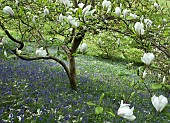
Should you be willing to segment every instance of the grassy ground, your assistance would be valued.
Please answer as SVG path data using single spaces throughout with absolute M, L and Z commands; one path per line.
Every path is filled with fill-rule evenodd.
M 70 89 L 68 79 L 65 73 L 61 67 L 57 64 L 51 61 L 33 61 L 29 62 L 16 59 L 12 59 L 7 61 L 3 60 L 0 61 L 0 101 L 0 122 L 6 121 L 9 122 L 19 122 L 19 118 L 24 123 L 31 122 L 35 123 L 44 122 L 69 123 L 104 123 L 108 122 L 113 123 L 129 123 L 127 121 L 117 115 L 114 117 L 105 112 L 111 110 L 111 111 L 116 114 L 120 104 L 120 101 L 123 100 L 128 103 L 135 107 L 134 114 L 137 118 L 135 121 L 137 123 L 142 123 L 146 121 L 148 123 L 165 123 L 169 122 L 169 117 L 163 113 L 158 114 L 155 110 L 150 101 L 150 95 L 146 90 L 143 84 L 138 82 L 139 78 L 134 70 L 135 69 L 127 69 L 126 63 L 120 62 L 119 63 L 108 60 L 103 60 L 99 58 L 92 57 L 80 55 L 76 57 L 78 73 L 77 80 L 78 78 L 78 90 L 74 91 Z M 104 108 L 104 114 L 96 115 L 94 111 L 96 106 L 90 106 L 86 103 L 89 102 L 99 104 L 99 98 L 102 93 L 105 93 L 105 97 L 100 105 Z M 153 92 L 152 94 L 158 93 L 167 96 L 170 100 L 170 95 L 162 91 L 157 92 Z M 168 108 L 165 108 L 164 112 L 170 111 Z M 131 86 L 136 83 L 138 83 L 136 86 Z M 149 84 L 150 80 L 146 83 Z

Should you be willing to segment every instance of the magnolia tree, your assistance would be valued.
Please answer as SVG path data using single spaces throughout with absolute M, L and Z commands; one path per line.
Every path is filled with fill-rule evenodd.
M 93 0 L 89 1 L 65 0 L 26 0 L 6 1 L 4 0 L 1 4 L 0 24 L 1 28 L 5 33 L 10 40 L 15 43 L 7 42 L 3 37 L 1 44 L 4 50 L 4 53 L 7 57 L 6 49 L 11 50 L 15 55 L 24 60 L 38 60 L 42 59 L 49 60 L 53 60 L 59 63 L 64 69 L 68 76 L 72 90 L 77 88 L 76 79 L 76 70 L 75 57 L 77 49 L 78 49 L 87 33 L 91 32 L 97 34 L 103 31 L 109 31 L 122 36 L 128 36 L 134 39 L 135 44 L 145 50 L 145 52 L 152 52 L 153 48 L 162 52 L 167 60 L 170 56 L 168 48 L 168 40 L 161 42 L 163 37 L 166 36 L 169 31 L 165 30 L 168 25 L 166 21 L 169 21 L 163 18 L 164 14 L 161 18 L 162 22 L 155 20 L 156 19 L 153 15 L 155 16 L 161 12 L 163 13 L 162 9 L 158 3 L 154 3 L 154 1 L 148 0 L 138 2 L 137 0 L 128 1 L 124 0 L 108 1 L 107 0 L 101 1 L 97 1 Z M 35 49 L 31 51 L 25 50 L 30 44 L 33 49 Z M 68 65 L 64 62 L 63 58 L 67 58 Z M 12 34 L 12 30 L 16 32 L 16 34 Z M 83 45 L 82 47 L 86 48 L 88 47 Z M 84 52 L 86 49 L 80 49 Z M 149 5 L 152 8 L 148 8 Z

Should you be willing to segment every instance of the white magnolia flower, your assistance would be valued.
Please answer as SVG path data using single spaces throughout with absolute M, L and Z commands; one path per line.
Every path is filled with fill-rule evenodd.
M 73 28 L 69 28 L 68 31 L 72 32 L 73 30 Z
M 122 45 L 121 44 L 120 38 L 118 38 L 117 41 L 118 46 Z
M 155 57 L 153 53 L 144 53 L 143 57 L 141 57 L 141 60 L 147 65 L 149 65 L 150 64 L 152 60 L 154 60 Z
M 72 6 L 72 2 L 71 4 L 70 0 L 60 0 L 61 4 L 62 3 L 66 6 L 71 7 Z
M 7 57 L 7 53 L 5 49 L 4 52 L 4 56 Z
M 70 15 L 67 17 L 68 22 L 72 25 L 76 27 L 80 26 L 79 25 L 79 22 L 74 18 Z
M 115 10 L 116 15 L 119 16 L 121 15 L 121 8 L 120 7 L 116 7 Z
M 106 0 L 104 0 L 102 3 L 102 7 L 107 9 L 107 14 L 111 9 L 111 2 Z
M 36 55 L 40 57 L 45 57 L 47 54 L 46 50 L 43 50 L 43 47 L 42 47 L 38 49 L 36 49 Z
M 163 81 L 161 82 L 165 83 L 166 79 L 165 75 L 163 78 Z
M 60 23 L 63 22 L 63 21 L 65 17 L 66 16 L 61 15 L 63 14 L 61 13 L 58 18 Z
M 80 45 L 79 50 L 80 48 L 80 52 L 85 53 L 86 52 L 88 47 L 86 43 L 82 43 L 84 44 Z
M 161 78 L 161 74 L 158 74 L 158 78 Z
M 123 14 L 124 18 L 126 18 L 128 14 L 130 11 L 130 10 L 125 9 L 124 11 L 123 9 Z
M 87 5 L 82 11 L 83 14 L 86 15 L 88 14 L 91 8 L 91 5 Z
M 79 8 L 83 8 L 84 7 L 84 3 L 80 3 L 78 4 Z
M 14 16 L 14 12 L 10 6 L 5 6 L 3 9 L 4 13 L 8 14 L 12 16 Z
M 152 23 L 153 22 L 149 19 L 144 19 L 144 23 L 146 24 L 146 28 L 147 28 L 151 27 Z
M 19 56 L 22 52 L 20 49 L 19 51 L 17 47 L 16 52 Z
M 45 5 L 44 12 L 44 14 L 47 15 L 49 14 L 49 11 Z
M 145 77 L 147 74 L 146 70 L 144 70 L 142 78 L 146 78 Z
M 129 15 L 135 19 L 138 17 L 136 14 L 129 13 L 131 14 Z
M 130 121 L 132 121 L 136 119 L 136 118 L 133 114 L 134 107 L 133 106 L 130 110 L 130 106 L 129 108 L 130 104 L 123 104 L 123 100 L 121 100 L 121 103 L 117 113 L 118 115 Z
M 77 13 L 75 12 L 79 9 L 78 8 L 72 9 L 74 8 L 68 8 L 70 9 L 66 12 L 68 13 L 69 11 L 71 15 L 73 11 L 74 14 L 75 13 Z
M 134 28 L 137 34 L 142 35 L 144 35 L 144 27 L 143 23 L 137 22 L 136 21 Z
M 168 103 L 168 100 L 165 96 L 161 95 L 158 97 L 154 95 L 151 99 L 151 101 L 153 105 L 158 112 L 161 112 L 165 107 Z
M 2 40 L 2 44 L 7 44 L 8 42 L 7 38 L 5 37 L 3 37 Z
M 103 8 L 107 8 L 107 9 L 111 6 L 111 2 L 106 0 L 104 0 L 102 3 Z
M 36 16 L 35 14 L 32 19 L 32 21 L 35 25 L 36 21 L 36 18 L 38 18 L 37 14 Z
M 125 9 L 124 11 L 123 9 L 123 17 L 126 18 L 130 11 L 130 10 Z
M 159 4 L 156 2 L 155 1 L 154 6 L 157 10 L 159 8 Z

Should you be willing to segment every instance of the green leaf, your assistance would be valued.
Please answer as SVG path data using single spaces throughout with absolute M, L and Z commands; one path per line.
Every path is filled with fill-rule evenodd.
M 101 103 L 103 99 L 105 94 L 103 92 L 102 95 L 101 95 L 99 100 L 100 102 Z
M 164 113 L 166 116 L 170 117 L 170 113 Z
M 135 93 L 136 92 L 132 92 L 131 95 L 131 97 L 133 97 Z
M 95 110 L 95 114 L 99 114 L 103 112 L 103 108 L 101 107 L 96 107 Z
M 162 87 L 162 85 L 160 84 L 152 84 L 152 89 L 157 90 L 157 89 L 161 89 Z
M 130 86 L 134 86 L 135 84 L 135 82 L 133 80 L 130 84 Z
M 96 106 L 96 104 L 91 102 L 87 102 L 87 105 L 92 106 Z
M 73 53 L 72 56 L 76 56 L 77 54 L 78 53 Z
M 170 85 L 164 85 L 166 88 L 170 89 Z
M 114 117 L 115 117 L 115 114 L 113 112 L 109 111 L 107 111 L 107 113 Z

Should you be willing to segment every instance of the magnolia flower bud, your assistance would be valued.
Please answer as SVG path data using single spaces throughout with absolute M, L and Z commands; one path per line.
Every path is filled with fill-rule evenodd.
M 125 9 L 124 11 L 123 9 L 123 14 L 124 18 L 126 18 L 128 14 L 130 11 L 130 10 Z
M 163 78 L 163 81 L 161 82 L 165 83 L 166 79 L 165 75 Z
M 2 44 L 7 44 L 8 42 L 7 38 L 5 37 L 3 37 L 2 40 Z
M 120 38 L 118 38 L 117 41 L 118 46 L 122 45 L 121 44 Z
M 59 16 L 59 18 L 58 18 L 60 23 L 63 22 L 64 18 L 66 17 L 62 15 L 62 12 Z
M 8 14 L 12 16 L 14 16 L 14 12 L 10 6 L 5 6 L 3 9 L 4 13 Z
M 131 14 L 129 15 L 135 19 L 138 17 L 136 14 L 129 13 Z
M 82 43 L 84 44 L 80 45 L 79 50 L 80 48 L 80 52 L 85 53 L 88 47 L 86 43 Z
M 47 15 L 49 14 L 49 11 L 45 5 L 44 12 L 44 14 Z
M 82 11 L 83 14 L 86 15 L 88 14 L 91 8 L 91 5 L 89 5 L 85 7 Z
M 144 53 L 143 57 L 141 57 L 141 59 L 146 65 L 150 65 L 151 61 L 154 60 L 154 56 L 155 57 L 153 53 Z
M 158 78 L 161 78 L 161 74 L 158 74 Z
M 145 77 L 147 73 L 146 70 L 144 70 L 142 78 L 146 78 Z
M 70 15 L 67 17 L 68 22 L 72 25 L 76 27 L 80 26 L 79 25 L 79 22 L 74 18 Z
M 118 115 L 130 121 L 132 121 L 136 119 L 136 118 L 133 114 L 134 107 L 133 106 L 130 110 L 130 106 L 129 108 L 130 104 L 123 104 L 123 100 L 121 100 L 121 103 L 117 113 Z
M 42 47 L 38 49 L 36 49 L 36 55 L 40 57 L 45 57 L 47 54 L 46 50 L 43 50 L 43 47 Z
M 161 112 L 165 107 L 168 103 L 168 100 L 165 96 L 161 95 L 158 97 L 154 95 L 151 99 L 151 101 L 153 105 L 158 112 Z
M 35 15 L 34 17 L 33 15 L 32 21 L 35 25 L 36 23 L 36 18 L 39 17 Z
M 5 49 L 4 52 L 4 56 L 7 57 L 7 53 Z
M 16 52 L 19 56 L 22 52 L 20 49 L 19 51 L 17 47 Z
M 144 23 L 146 24 L 146 28 L 150 28 L 152 24 L 152 21 L 149 19 L 144 19 Z
M 155 1 L 154 6 L 157 10 L 159 8 L 159 4 L 156 2 Z
M 144 27 L 143 23 L 137 22 L 136 22 L 134 27 L 137 34 L 140 35 L 144 35 Z
M 119 16 L 121 15 L 121 11 L 120 7 L 116 7 L 115 10 L 116 15 Z

